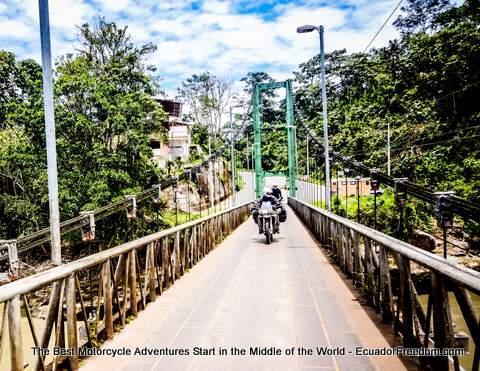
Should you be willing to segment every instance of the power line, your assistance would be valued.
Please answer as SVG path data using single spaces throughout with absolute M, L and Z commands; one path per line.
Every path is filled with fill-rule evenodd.
M 376 33 L 367 46 L 364 50 L 363 53 L 365 53 L 376 38 L 383 29 L 393 15 L 400 6 L 403 1 L 404 0 L 400 0 L 396 7 L 393 10 L 385 21 Z
M 50 240 L 50 228 L 45 228 L 32 233 L 26 236 L 17 238 L 18 252 L 21 253 L 47 242 Z M 185 171 L 178 175 L 162 179 L 159 183 L 135 195 L 136 202 L 139 203 L 149 198 L 158 194 L 159 190 L 163 190 L 177 183 L 178 181 L 187 179 L 188 173 Z M 108 204 L 93 211 L 93 214 L 96 221 L 100 220 L 132 205 L 132 197 L 126 197 L 124 199 Z M 60 222 L 61 234 L 64 235 L 88 225 L 88 215 L 80 215 L 61 223 Z M 227 146 L 223 146 L 217 149 L 205 160 L 202 163 L 192 167 L 190 172 L 195 172 L 208 165 L 211 161 L 225 156 Z M 2 254 L 3 251 L 0 251 L 0 262 L 8 259 L 8 254 Z
M 332 160 L 340 162 L 352 169 L 356 169 L 360 173 L 365 174 L 369 174 L 384 184 L 392 187 L 396 187 L 401 190 L 419 199 L 435 205 L 437 199 L 437 195 L 432 190 L 408 181 L 399 182 L 393 177 L 375 169 L 370 168 L 362 163 L 351 158 L 343 155 L 335 151 L 331 151 L 332 156 Z M 480 208 L 479 206 L 457 196 L 450 196 L 448 200 L 449 202 L 449 208 L 452 212 L 461 216 L 465 219 L 470 219 L 477 222 L 480 222 Z M 307 131 L 314 142 L 323 148 L 323 143 L 314 135 L 310 129 L 304 122 L 300 121 L 300 123 Z
M 397 151 L 409 149 L 411 149 L 415 147 L 421 147 L 440 144 L 446 143 L 450 142 L 461 141 L 473 138 L 480 137 L 480 134 L 478 135 L 465 136 L 461 138 L 454 138 L 446 140 L 432 142 L 422 143 L 414 143 L 408 146 L 400 147 L 393 147 L 390 149 Z M 356 151 L 358 152 L 354 152 L 351 154 L 355 156 L 358 155 L 364 155 L 369 153 L 370 152 L 360 151 Z M 385 150 L 383 149 L 379 149 L 375 150 L 372 151 L 376 152 L 382 152 Z

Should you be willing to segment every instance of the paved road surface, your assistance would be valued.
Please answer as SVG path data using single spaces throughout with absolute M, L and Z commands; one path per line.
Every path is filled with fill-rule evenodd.
M 335 370 L 403 370 L 404 366 L 397 357 L 356 357 L 347 354 L 357 346 L 376 347 L 389 346 L 377 328 L 292 211 L 288 210 L 288 221 L 281 226 L 281 233 L 270 246 L 265 245 L 263 236 L 256 235 L 256 225 L 250 219 L 153 303 L 112 340 L 103 345 L 108 348 L 134 347 L 191 349 L 196 346 L 229 349 L 233 346 L 248 349 L 252 346 L 276 347 L 282 349 L 301 346 L 315 349 L 317 345 L 332 348 L 346 346 L 346 356 L 228 356 L 151 356 L 90 358 L 84 364 L 84 370 L 207 370 L 304 370 L 308 369 Z

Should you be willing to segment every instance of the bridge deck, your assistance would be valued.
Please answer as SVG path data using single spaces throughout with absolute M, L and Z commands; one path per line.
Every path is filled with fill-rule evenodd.
M 250 219 L 153 303 L 111 341 L 103 345 L 109 348 L 134 347 L 168 348 L 221 347 L 229 349 L 234 346 L 247 349 L 252 346 L 276 347 L 283 349 L 302 346 L 314 349 L 318 346 L 346 348 L 347 356 L 230 356 L 176 356 L 90 357 L 84 364 L 84 370 L 111 369 L 114 364 L 116 370 L 284 370 L 314 369 L 337 370 L 400 370 L 405 368 L 400 359 L 393 357 L 356 357 L 347 353 L 357 346 L 370 347 L 389 347 L 387 341 L 355 298 L 345 283 L 319 249 L 316 243 L 290 209 L 289 218 L 282 226 L 281 233 L 270 246 L 265 245 L 263 236 L 256 234 L 256 227 Z

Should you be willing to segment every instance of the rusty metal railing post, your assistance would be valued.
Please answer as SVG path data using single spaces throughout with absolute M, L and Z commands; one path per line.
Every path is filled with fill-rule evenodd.
M 311 230 L 321 243 L 325 244 L 324 232 L 318 234 L 318 223 L 328 223 L 331 237 L 331 250 L 336 253 L 336 260 L 342 271 L 349 276 L 352 272 L 354 281 L 360 283 L 369 304 L 382 314 L 382 321 L 389 323 L 394 320 L 393 332 L 402 335 L 404 347 L 415 347 L 432 348 L 431 339 L 435 348 L 443 351 L 449 349 L 455 352 L 449 357 L 444 353 L 431 356 L 420 357 L 420 362 L 437 370 L 460 369 L 459 355 L 462 348 L 466 351 L 467 343 L 464 334 L 454 332 L 447 288 L 454 292 L 462 314 L 472 335 L 475 347 L 472 369 L 477 369 L 480 362 L 480 341 L 479 316 L 472 303 L 467 290 L 478 295 L 480 291 L 480 273 L 370 228 L 293 198 L 288 199 L 289 204 L 300 218 Z M 410 271 L 411 262 L 430 270 L 431 284 L 426 314 L 422 305 Z M 390 273 L 390 264 L 395 264 L 399 272 L 397 280 Z M 395 305 L 393 292 L 399 294 Z M 430 331 L 433 317 L 433 337 Z M 389 255 L 395 259 L 389 262 Z
M 78 343 L 77 324 L 76 315 L 77 317 L 76 298 L 76 281 L 75 274 L 73 274 L 68 277 L 66 284 L 66 299 L 67 331 L 68 347 L 73 351 L 73 355 L 69 357 L 70 370 L 76 370 L 79 368 L 78 353 Z
M 80 259 L 32 276 L 24 278 L 0 287 L 0 303 L 4 304 L 4 320 L 9 326 L 10 357 L 12 370 L 24 370 L 23 346 L 21 328 L 21 299 L 24 299 L 24 305 L 28 313 L 27 295 L 41 289 L 46 291 L 50 298 L 44 325 L 41 336 L 37 337 L 33 327 L 30 322 L 30 328 L 35 344 L 39 348 L 47 348 L 53 335 L 57 347 L 67 347 L 73 350 L 73 354 L 66 357 L 54 356 L 53 367 L 64 367 L 63 362 L 67 362 L 70 369 L 75 370 L 79 368 L 78 349 L 86 345 L 92 347 L 92 341 L 103 335 L 110 340 L 114 334 L 114 321 L 125 323 L 124 315 L 129 310 L 134 317 L 138 314 L 138 294 L 140 294 L 142 304 L 146 303 L 144 291 L 149 293 L 151 301 L 155 300 L 157 285 L 161 295 L 162 285 L 167 285 L 171 274 L 172 281 L 180 277 L 185 270 L 214 248 L 217 243 L 247 218 L 250 208 L 245 204 L 231 209 L 132 241 L 107 249 L 100 244 L 98 253 Z M 87 318 L 87 311 L 83 301 L 80 281 L 81 277 L 88 279 L 84 273 L 99 268 L 100 272 L 98 279 L 99 287 L 94 323 Z M 32 369 L 43 369 L 45 354 L 40 354 L 32 365 Z M 84 326 L 88 340 L 79 336 L 79 326 Z M 104 313 L 104 326 L 97 326 L 102 308 Z M 81 309 L 77 321 L 77 299 Z M 146 250 L 146 264 L 143 264 L 143 249 Z M 122 282 L 123 277 L 123 290 L 118 290 Z M 112 264 L 116 261 L 116 269 Z M 66 312 L 63 305 L 65 300 Z
M 23 348 L 22 341 L 21 320 L 20 295 L 15 295 L 8 303 L 8 321 L 10 344 L 10 351 L 11 367 L 12 371 L 20 371 L 24 370 Z

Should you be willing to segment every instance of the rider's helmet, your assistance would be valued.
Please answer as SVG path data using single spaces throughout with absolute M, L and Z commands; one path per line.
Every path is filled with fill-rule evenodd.
M 268 187 L 264 187 L 263 193 L 266 195 L 272 195 L 272 190 Z
M 273 185 L 272 188 L 275 189 L 279 187 L 277 185 Z

